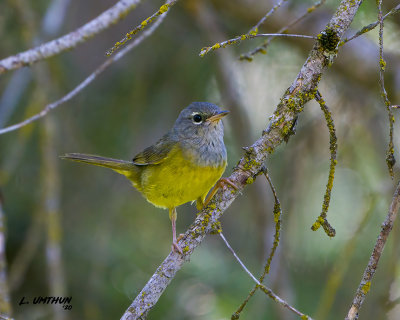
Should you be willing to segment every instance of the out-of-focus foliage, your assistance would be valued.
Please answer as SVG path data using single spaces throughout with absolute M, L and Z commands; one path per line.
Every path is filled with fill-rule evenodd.
M 48 169 L 43 159 L 45 136 L 51 134 L 56 172 L 60 184 L 61 242 L 65 276 L 66 296 L 72 296 L 72 310 L 64 312 L 68 319 L 118 319 L 170 250 L 171 230 L 167 212 L 149 205 L 123 177 L 105 169 L 61 161 L 56 156 L 68 152 L 82 152 L 127 159 L 154 142 L 171 127 L 181 109 L 193 101 L 211 101 L 230 111 L 229 97 L 224 87 L 218 51 L 199 59 L 200 48 L 248 31 L 273 5 L 275 1 L 207 1 L 205 7 L 192 0 L 181 2 L 174 6 L 160 28 L 137 48 L 108 70 L 75 98 L 52 113 L 50 117 L 55 126 L 53 133 L 45 130 L 45 119 L 15 132 L 0 136 L 0 184 L 5 200 L 9 274 L 17 267 L 14 262 L 33 225 L 38 221 L 33 256 L 18 286 L 11 292 L 15 319 L 54 319 L 52 308 L 42 305 L 17 305 L 23 296 L 30 298 L 49 295 L 45 246 L 46 237 L 45 186 Z M 329 167 L 329 135 L 318 103 L 308 103 L 299 118 L 296 134 L 271 157 L 267 164 L 281 202 L 283 213 L 281 242 L 265 284 L 302 312 L 319 319 L 342 319 L 347 312 L 390 202 L 394 183 L 387 172 L 385 154 L 388 137 L 388 122 L 378 83 L 378 32 L 375 30 L 341 47 L 337 60 L 321 79 L 320 91 L 332 111 L 338 138 L 338 162 L 328 218 L 338 233 L 330 240 L 323 231 L 311 232 L 310 227 L 320 213 Z M 202 319 L 213 320 L 229 318 L 246 296 L 253 284 L 218 238 L 210 235 L 176 277 L 150 315 L 149 319 Z M 259 55 L 250 63 L 231 60 L 228 65 L 248 121 L 242 127 L 243 115 L 233 111 L 225 121 L 225 137 L 229 160 L 226 175 L 240 158 L 244 144 L 249 144 L 261 134 L 281 96 L 297 74 L 313 43 L 304 39 L 278 39 L 272 43 L 266 55 Z M 75 49 L 32 67 L 0 76 L 0 98 L 4 98 L 11 79 L 22 73 L 14 88 L 15 94 L 1 106 L 16 102 L 7 123 L 13 123 L 31 115 L 69 91 L 104 61 L 106 50 L 127 31 L 158 9 L 162 2 L 146 1 L 120 23 Z M 260 273 L 273 241 L 273 199 L 266 180 L 260 176 L 226 212 L 222 221 L 224 233 L 241 258 L 255 275 Z M 50 1 L 0 1 L 0 58 L 30 48 L 39 35 L 42 20 Z M 361 310 L 361 319 L 399 319 L 400 307 L 389 302 L 400 298 L 400 284 L 398 274 L 400 233 L 397 226 L 392 234 L 379 266 L 370 294 Z M 385 22 L 386 88 L 393 103 L 400 103 L 400 19 L 396 16 Z M 61 34 L 77 28 L 113 4 L 111 0 L 70 0 Z M 242 319 L 293 319 L 292 315 L 258 292 L 243 312 Z M 312 1 L 289 1 L 262 26 L 264 32 L 274 32 L 305 11 Z M 290 31 L 294 33 L 317 35 L 340 2 L 331 0 Z M 367 1 L 361 7 L 349 35 L 378 18 L 375 2 Z M 178 208 L 177 232 L 185 230 L 195 217 L 195 207 L 188 204 Z M 261 43 L 263 39 L 255 39 L 224 49 L 235 57 Z M 327 295 L 333 301 L 322 306 L 322 298 L 332 273 L 343 270 L 343 277 Z M 400 161 L 400 126 L 395 123 L 395 156 Z M 355 232 L 368 210 L 371 214 L 362 231 Z M 348 257 L 344 254 L 354 236 L 354 250 Z M 386 11 L 397 5 L 396 1 L 384 1 Z M 204 25 L 215 25 L 219 38 Z M 209 15 L 200 15 L 199 10 L 208 10 Z M 43 71 L 49 85 L 43 86 Z M 399 120 L 399 110 L 393 110 Z

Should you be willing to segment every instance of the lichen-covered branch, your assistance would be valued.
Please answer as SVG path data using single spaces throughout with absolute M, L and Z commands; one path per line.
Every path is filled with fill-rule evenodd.
M 378 9 L 379 33 L 379 69 L 379 81 L 381 93 L 387 110 L 389 123 L 389 141 L 388 148 L 386 154 L 386 159 L 388 170 L 393 180 L 394 176 L 393 168 L 395 164 L 396 160 L 394 154 L 393 132 L 395 119 L 392 111 L 391 104 L 389 100 L 388 95 L 385 88 L 384 79 L 384 73 L 386 65 L 383 55 L 383 30 L 384 26 L 383 22 L 382 5 L 382 0 L 377 1 Z
M 74 31 L 67 34 L 59 38 L 40 45 L 36 47 L 1 60 L 0 61 L 0 74 L 4 73 L 11 70 L 20 68 L 24 66 L 30 65 L 39 61 L 56 55 L 62 52 L 73 48 L 82 43 L 87 41 L 88 39 L 106 29 L 120 20 L 140 2 L 140 0 L 120 0 L 113 6 L 94 19 Z
M 22 127 L 42 118 L 48 114 L 49 112 L 58 107 L 64 103 L 70 100 L 74 97 L 85 88 L 92 82 L 104 71 L 115 62 L 122 58 L 127 53 L 138 45 L 155 31 L 162 22 L 165 17 L 166 13 L 164 13 L 150 28 L 145 31 L 131 43 L 112 57 L 108 59 L 102 64 L 92 73 L 83 81 L 71 91 L 64 96 L 60 99 L 45 106 L 45 108 L 40 112 L 30 117 L 23 121 L 13 125 L 0 129 L 0 135 L 9 132 L 19 129 Z
M 371 286 L 371 282 L 377 268 L 379 260 L 381 256 L 388 237 L 392 229 L 400 207 L 400 180 L 399 182 L 393 196 L 392 202 L 388 211 L 386 218 L 381 227 L 381 230 L 375 245 L 359 286 L 357 290 L 351 306 L 346 318 L 346 320 L 353 320 L 358 319 L 358 313 L 365 298 Z
M 110 56 L 132 38 L 133 36 L 147 27 L 155 20 L 168 11 L 170 7 L 171 7 L 178 1 L 176 0 L 170 0 L 160 7 L 158 11 L 154 13 L 154 14 L 143 21 L 136 27 L 132 30 L 126 33 L 125 37 L 119 41 L 115 43 L 113 47 L 109 49 L 106 53 L 107 56 Z
M 322 210 L 321 213 L 311 228 L 314 232 L 322 226 L 326 234 L 331 237 L 334 237 L 336 233 L 335 229 L 330 225 L 327 219 L 327 213 L 329 208 L 334 178 L 336 164 L 337 164 L 336 156 L 337 152 L 337 141 L 336 132 L 333 120 L 332 115 L 326 103 L 321 96 L 318 90 L 314 98 L 320 105 L 325 117 L 330 136 L 330 166 L 327 185 L 322 206 Z
M 325 28 L 332 31 L 325 33 L 331 35 L 331 39 L 320 40 L 316 42 L 306 61 L 290 87 L 286 91 L 271 117 L 267 129 L 263 132 L 262 136 L 249 147 L 229 178 L 238 187 L 238 191 L 230 188 L 218 191 L 211 204 L 201 212 L 179 242 L 180 247 L 183 248 L 183 256 L 171 251 L 123 315 L 122 320 L 144 319 L 156 303 L 175 275 L 185 262 L 189 260 L 190 255 L 203 240 L 205 236 L 211 232 L 223 213 L 240 194 L 242 189 L 257 176 L 262 169 L 266 159 L 292 132 L 293 125 L 299 113 L 303 110 L 305 103 L 314 98 L 322 74 L 333 61 L 336 56 L 336 49 L 332 50 L 332 42 L 337 44 L 349 27 L 363 0 L 342 0 L 337 10 Z

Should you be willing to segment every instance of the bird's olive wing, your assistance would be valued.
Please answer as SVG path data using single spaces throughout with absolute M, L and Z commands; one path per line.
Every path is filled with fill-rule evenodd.
M 173 149 L 177 142 L 170 139 L 168 135 L 166 135 L 153 145 L 147 148 L 140 153 L 136 155 L 133 159 L 134 164 L 139 165 L 159 164 L 165 160 Z

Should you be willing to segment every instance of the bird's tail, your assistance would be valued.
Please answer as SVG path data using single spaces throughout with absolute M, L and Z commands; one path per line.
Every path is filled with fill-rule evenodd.
M 131 180 L 134 186 L 137 187 L 136 185 L 139 179 L 139 168 L 132 162 L 117 159 L 102 157 L 103 156 L 85 154 L 77 153 L 68 153 L 63 156 L 60 156 L 61 159 L 66 159 L 84 163 L 104 167 L 109 168 L 121 174 L 126 176 L 130 180 Z

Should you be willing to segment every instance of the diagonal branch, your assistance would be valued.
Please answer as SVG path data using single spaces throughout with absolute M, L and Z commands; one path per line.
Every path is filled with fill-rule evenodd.
M 97 17 L 76 30 L 65 35 L 59 38 L 40 45 L 34 48 L 0 60 L 0 74 L 32 64 L 44 59 L 48 58 L 75 47 L 80 44 L 86 41 L 93 36 L 108 28 L 126 16 L 127 13 L 136 7 L 140 0 L 120 0 L 113 6 L 105 11 Z
M 218 220 L 247 184 L 249 178 L 254 179 L 261 170 L 266 159 L 283 141 L 291 135 L 293 126 L 299 113 L 303 110 L 305 103 L 314 98 L 322 74 L 333 61 L 336 56 L 336 46 L 350 25 L 363 0 L 342 0 L 337 10 L 326 27 L 325 36 L 316 42 L 307 59 L 293 83 L 286 91 L 275 111 L 271 117 L 267 128 L 259 139 L 251 146 L 246 148 L 246 152 L 229 178 L 238 188 L 238 190 L 229 189 L 221 190 L 216 194 L 212 203 L 200 213 L 179 242 L 180 247 L 184 249 L 182 255 L 171 252 L 161 264 L 153 275 L 122 316 L 122 320 L 146 319 L 148 313 L 157 302 L 161 295 L 185 262 L 189 260 L 190 256 L 195 249 L 203 240 L 205 236 L 215 229 Z
M 370 288 L 372 279 L 376 271 L 378 264 L 379 260 L 381 256 L 388 237 L 392 229 L 400 207 L 400 180 L 399 182 L 393 196 L 392 202 L 388 211 L 386 218 L 381 227 L 381 230 L 371 255 L 370 259 L 366 268 L 363 275 L 362 279 L 358 288 L 350 309 L 346 318 L 346 320 L 351 320 L 358 319 L 358 313 L 365 298 Z
M 312 318 L 304 314 L 290 305 L 284 300 L 277 295 L 270 289 L 261 283 L 247 268 L 237 255 L 236 253 L 230 245 L 222 233 L 221 231 L 219 234 L 225 244 L 238 262 L 244 270 L 252 279 L 256 284 L 256 287 L 259 288 L 265 293 L 272 299 L 295 314 L 301 317 L 302 320 L 312 320 Z M 239 317 L 235 318 L 233 319 L 239 319 Z

